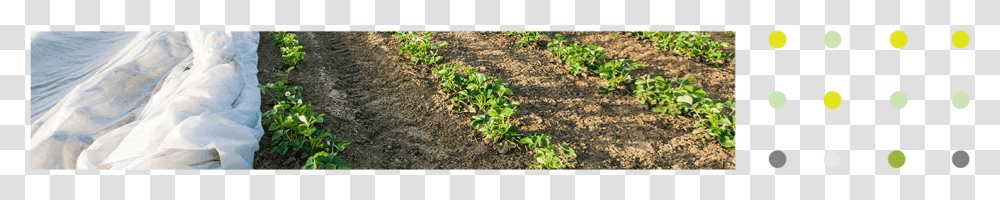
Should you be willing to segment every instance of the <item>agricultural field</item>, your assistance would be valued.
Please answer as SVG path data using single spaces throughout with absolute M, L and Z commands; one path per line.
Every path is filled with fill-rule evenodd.
M 258 64 L 265 134 L 255 155 L 254 169 L 344 168 L 362 169 L 735 169 L 734 47 L 736 34 L 729 32 L 289 32 L 261 33 Z

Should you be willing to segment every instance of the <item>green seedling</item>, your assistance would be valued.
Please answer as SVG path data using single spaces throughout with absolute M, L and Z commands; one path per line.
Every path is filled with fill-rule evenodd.
M 735 113 L 735 104 L 731 102 L 723 102 L 717 99 L 706 98 L 707 93 L 698 86 L 694 78 L 681 78 L 670 80 L 659 77 L 651 78 L 647 75 L 635 80 L 636 88 L 635 93 L 640 105 L 650 105 L 655 113 L 675 115 L 685 113 L 693 114 L 697 119 L 694 125 L 707 132 L 707 136 L 715 137 L 724 147 L 734 148 L 735 144 Z
M 541 169 L 561 169 L 575 165 L 576 163 L 575 159 L 576 155 L 573 149 L 569 148 L 569 145 L 565 142 L 560 145 L 552 144 L 550 142 L 551 137 L 538 133 L 533 133 L 535 134 L 522 138 L 520 141 L 521 144 L 525 144 L 528 148 L 535 149 L 536 153 L 533 155 L 537 162 L 530 165 L 534 168 Z
M 636 94 L 640 104 L 649 105 L 654 107 L 653 111 L 662 114 L 676 115 L 685 112 L 694 112 L 706 97 L 705 91 L 701 89 L 693 78 L 680 78 L 673 80 L 666 80 L 661 77 L 651 78 L 648 75 L 641 78 L 635 82 L 636 86 L 635 94 Z
M 275 77 L 283 78 L 275 83 L 268 83 L 258 85 L 262 94 L 271 96 L 276 105 L 262 115 L 262 125 L 275 132 L 272 136 L 272 153 L 286 154 L 290 150 L 294 151 L 317 152 L 307 162 L 303 169 L 314 169 L 318 168 L 335 169 L 346 169 L 346 162 L 337 156 L 350 142 L 331 134 L 329 129 L 318 129 L 315 124 L 324 122 L 324 114 L 312 112 L 314 106 L 304 103 L 301 95 L 302 87 L 289 84 L 288 77 L 291 72 L 300 62 L 304 61 L 303 43 L 295 39 L 297 35 L 285 32 L 272 32 L 271 35 L 275 36 L 274 44 L 280 47 L 284 60 L 280 64 L 289 66 L 284 73 L 275 73 Z
M 594 73 L 599 75 L 608 86 L 599 88 L 599 92 L 607 92 L 612 91 L 619 87 L 619 84 L 625 81 L 631 81 L 632 77 L 628 73 L 633 70 L 640 68 L 645 67 L 642 63 L 638 63 L 635 59 L 620 59 L 616 60 L 611 60 L 600 65 L 600 67 L 592 71 Z
M 540 36 L 540 33 L 536 31 L 512 31 L 507 34 L 517 36 L 521 38 L 517 43 L 518 46 L 521 46 L 534 44 L 541 40 L 542 36 Z
M 598 67 L 597 62 L 605 56 L 609 55 L 611 53 L 605 50 L 601 47 L 594 45 L 586 45 L 586 46 L 575 43 L 568 46 L 562 45 L 567 41 L 560 34 L 556 34 L 557 39 L 552 41 L 547 45 L 549 46 L 548 50 L 554 53 L 557 58 L 570 65 L 570 73 L 574 75 L 578 75 L 583 72 L 589 71 Z
M 723 64 L 732 56 L 732 53 L 723 53 L 722 49 L 728 47 L 729 44 L 725 42 L 719 42 L 712 40 L 710 34 L 701 34 L 694 32 L 630 32 L 627 34 L 641 40 L 647 40 L 651 41 L 658 47 L 660 52 L 666 52 L 674 55 L 698 58 L 711 63 L 716 66 Z M 730 32 L 731 36 L 734 36 L 734 33 Z
M 442 42 L 435 44 L 431 44 L 432 37 L 430 37 L 431 32 L 417 33 L 410 31 L 399 31 L 394 34 L 394 38 L 398 41 L 403 42 L 403 45 L 398 48 L 399 55 L 405 54 L 411 58 L 411 64 L 417 64 L 421 63 L 429 65 L 434 64 L 441 60 L 443 57 L 437 55 L 437 49 L 447 46 L 448 42 Z

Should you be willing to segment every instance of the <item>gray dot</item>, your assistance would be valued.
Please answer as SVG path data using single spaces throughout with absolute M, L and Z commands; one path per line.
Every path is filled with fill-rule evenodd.
M 824 161 L 827 167 L 833 168 L 839 166 L 839 165 L 841 161 L 841 157 L 839 153 L 835 151 L 827 151 L 824 157 Z
M 780 150 L 776 150 L 771 153 L 769 157 L 769 161 L 771 165 L 772 166 L 776 168 L 780 168 L 785 164 L 787 159 L 785 154 L 781 151 Z
M 952 161 L 954 165 L 958 168 L 963 168 L 967 166 L 970 160 L 970 158 L 967 152 L 963 151 L 959 151 L 955 152 L 952 158 Z

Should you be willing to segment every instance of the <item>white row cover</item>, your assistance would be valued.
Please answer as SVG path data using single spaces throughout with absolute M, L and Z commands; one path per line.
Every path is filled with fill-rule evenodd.
M 31 168 L 37 169 L 252 169 L 253 153 L 259 149 L 258 142 L 264 132 L 261 124 L 260 93 L 257 87 L 257 48 L 260 38 L 257 32 L 43 32 L 31 34 Z

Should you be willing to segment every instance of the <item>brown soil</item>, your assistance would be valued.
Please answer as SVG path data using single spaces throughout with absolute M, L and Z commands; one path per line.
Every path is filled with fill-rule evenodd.
M 439 79 L 429 73 L 428 66 L 412 66 L 395 49 L 401 44 L 393 40 L 390 32 L 295 32 L 305 44 L 306 58 L 291 74 L 291 83 L 304 87 L 305 101 L 319 107 L 318 111 L 326 113 L 326 122 L 319 128 L 330 128 L 333 133 L 352 142 L 341 155 L 353 169 L 525 169 L 533 162 L 532 153 L 522 146 L 502 154 L 497 150 L 500 144 L 484 142 L 480 134 L 470 126 L 471 114 L 450 111 L 447 96 L 438 93 Z M 544 50 L 544 41 L 530 47 L 517 47 L 515 38 L 499 32 L 435 32 L 435 41 L 447 41 L 451 45 L 440 50 L 444 63 L 456 63 L 477 68 L 484 74 L 509 80 L 513 93 L 512 98 L 523 102 L 514 118 L 524 134 L 539 132 L 553 137 L 553 142 L 567 142 L 578 153 L 576 169 L 736 169 L 733 163 L 734 151 L 722 147 L 713 138 L 703 138 L 693 131 L 692 119 L 680 116 L 662 116 L 636 106 L 637 100 L 628 92 L 598 93 L 598 77 L 575 77 L 549 52 Z M 634 58 L 648 66 L 632 72 L 633 77 L 648 74 L 667 78 L 695 77 L 711 97 L 732 101 L 734 96 L 734 66 L 713 67 L 705 63 L 660 53 L 647 41 L 638 41 L 620 33 L 614 38 L 610 32 L 561 32 L 570 41 L 601 46 L 614 53 L 611 58 Z M 260 141 L 261 149 L 256 153 L 254 169 L 290 169 L 302 166 L 308 155 L 291 151 L 287 156 L 271 152 L 271 130 Z M 258 54 L 261 83 L 278 81 L 272 75 L 285 69 L 279 66 L 280 52 L 270 36 L 262 32 Z M 712 32 L 719 39 L 734 44 L 733 38 L 726 37 L 727 32 Z M 270 97 L 262 98 L 262 112 L 271 109 Z

